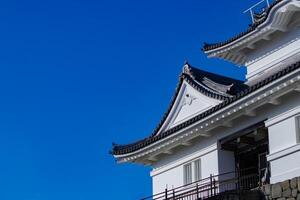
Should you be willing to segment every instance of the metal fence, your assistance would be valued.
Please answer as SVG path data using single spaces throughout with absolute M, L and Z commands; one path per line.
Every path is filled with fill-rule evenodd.
M 237 191 L 249 190 L 258 187 L 259 183 L 259 178 L 257 173 L 240 176 L 241 173 L 231 172 L 222 174 L 213 176 L 213 175 L 204 179 L 183 186 L 168 190 L 169 189 L 165 189 L 165 191 L 142 199 L 140 200 L 200 200 L 207 199 L 214 196 L 230 191 L 239 192 Z

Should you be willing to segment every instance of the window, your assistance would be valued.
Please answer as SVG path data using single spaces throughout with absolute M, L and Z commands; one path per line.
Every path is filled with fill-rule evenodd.
M 201 180 L 202 176 L 201 178 L 201 160 L 199 159 L 197 160 L 195 160 L 194 163 L 194 177 L 195 181 L 197 181 Z
M 184 164 L 183 169 L 184 181 L 184 185 L 191 183 L 192 183 L 192 165 L 193 164 L 189 163 L 185 165 Z
M 202 160 L 198 159 L 183 166 L 183 177 L 184 185 L 197 181 L 201 180 L 202 176 L 201 171 L 201 161 Z

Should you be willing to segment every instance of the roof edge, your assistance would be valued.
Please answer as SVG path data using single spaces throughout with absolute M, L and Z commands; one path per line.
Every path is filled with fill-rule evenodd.
M 198 121 L 207 117 L 214 113 L 241 99 L 257 90 L 273 82 L 279 78 L 284 77 L 284 76 L 293 72 L 300 68 L 300 61 L 295 63 L 278 72 L 263 80 L 248 88 L 236 95 L 231 98 L 226 99 L 226 100 L 214 107 L 176 126 L 158 135 L 151 135 L 151 136 L 133 143 L 125 145 L 114 145 L 110 153 L 116 156 L 132 153 L 147 146 L 167 137 L 178 131 L 191 125 Z
M 265 11 L 265 17 L 256 22 L 249 25 L 248 29 L 234 36 L 227 40 L 215 43 L 208 43 L 204 42 L 203 45 L 204 46 L 200 49 L 205 53 L 209 53 L 208 52 L 219 48 L 229 44 L 249 34 L 254 31 L 261 25 L 265 22 L 266 22 L 269 17 L 270 13 L 276 5 L 286 0 L 275 0 Z

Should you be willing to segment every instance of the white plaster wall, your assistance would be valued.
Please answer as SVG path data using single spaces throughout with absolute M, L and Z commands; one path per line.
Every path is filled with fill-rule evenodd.
M 183 165 L 179 165 L 181 166 L 178 166 L 158 175 L 156 175 L 152 177 L 153 183 L 153 194 L 156 194 L 164 191 L 166 188 L 169 189 L 175 188 L 183 185 Z
M 171 163 L 166 167 L 158 167 L 154 170 L 151 173 L 153 180 L 153 193 L 155 194 L 164 191 L 166 187 L 169 189 L 175 188 L 184 185 L 183 178 L 183 166 L 188 163 L 195 161 L 193 160 L 201 159 L 201 176 L 204 178 L 208 177 L 212 174 L 218 174 L 218 166 L 217 145 L 215 144 L 201 150 L 201 145 L 195 145 L 200 147 L 197 152 L 190 154 L 192 155 L 182 157 L 178 159 L 176 163 Z M 182 152 L 178 152 L 177 156 L 183 155 Z M 194 170 L 194 166 L 192 163 L 192 171 Z M 195 181 L 194 178 L 193 176 L 193 181 Z M 190 148 L 190 152 L 192 152 Z
M 272 119 L 300 106 L 300 94 L 295 92 L 295 93 L 287 95 L 281 100 L 281 104 L 275 106 L 270 104 L 262 109 L 261 107 L 255 112 L 258 114 L 254 117 L 243 117 L 233 122 L 234 126 L 230 128 L 221 128 L 215 129 L 212 136 L 208 138 L 203 137 L 193 141 L 193 145 L 189 146 L 185 146 L 176 150 L 172 155 L 166 155 L 153 165 L 153 169 L 151 173 L 153 180 L 153 194 L 163 192 L 167 184 L 169 189 L 173 187 L 183 186 L 183 165 L 198 158 L 201 158 L 202 172 L 202 178 L 206 178 L 211 174 L 218 174 L 230 171 L 234 171 L 234 156 L 232 152 L 224 151 L 219 151 L 217 141 L 224 137 L 258 122 L 268 119 Z M 279 135 L 279 131 L 273 135 L 273 131 L 269 136 L 271 141 L 272 150 L 280 147 L 280 149 L 293 145 L 293 137 L 280 143 L 277 142 L 276 135 Z M 276 162 L 271 162 L 272 174 L 276 172 L 276 170 L 281 168 L 276 160 Z M 287 124 L 292 122 L 287 122 L 281 125 L 284 131 L 281 135 L 285 134 L 286 130 L 291 128 Z M 300 162 L 295 160 L 294 165 L 300 167 Z M 295 154 L 292 158 L 296 158 L 299 154 Z M 283 158 L 281 162 L 287 163 Z M 277 143 L 281 146 L 275 147 Z
M 153 177 L 153 193 L 156 194 L 161 192 L 165 190 L 166 188 L 169 189 L 175 188 L 183 185 L 183 166 L 188 163 L 195 161 L 193 160 L 201 159 L 201 174 L 203 178 L 209 177 L 211 173 L 212 174 L 218 174 L 218 161 L 217 150 L 213 150 L 213 151 L 201 156 L 197 157 L 193 157 L 193 159 L 188 160 L 168 170 L 158 174 L 153 174 L 152 179 Z M 192 162 L 192 171 L 194 170 L 194 166 Z M 193 182 L 196 181 L 193 176 Z
M 264 74 L 268 74 L 271 69 L 271 71 L 275 70 L 279 70 L 287 65 L 300 59 L 300 31 L 299 26 L 294 27 L 291 31 L 283 33 L 278 32 L 276 36 L 269 41 L 262 42 L 256 49 L 251 52 L 248 58 L 248 62 L 245 64 L 247 68 L 247 73 L 246 77 L 248 81 L 259 78 L 265 77 Z M 293 59 L 290 58 L 293 57 Z
M 274 183 L 295 177 L 300 175 L 300 155 L 299 132 L 299 127 L 296 120 L 300 115 L 300 105 L 297 106 L 282 113 L 281 114 L 269 119 L 266 123 L 268 127 L 269 133 L 269 145 L 270 153 L 268 156 L 268 160 L 271 165 L 271 183 Z
M 295 120 L 294 116 L 289 118 L 285 119 L 282 121 L 269 127 L 268 129 L 269 133 L 269 146 L 270 154 L 280 151 L 296 144 L 297 144 L 297 134 L 295 126 Z
M 274 160 L 270 160 L 271 170 L 272 175 L 271 178 L 271 183 L 275 183 L 287 180 L 288 179 L 292 179 L 292 178 L 300 176 L 300 148 L 298 144 L 297 146 L 297 150 L 293 151 L 292 153 L 288 151 L 283 155 L 279 158 L 274 158 Z
M 212 174 L 213 175 L 217 175 L 218 173 L 218 154 L 217 150 L 216 150 L 212 152 L 206 155 L 205 155 L 201 158 L 201 162 L 202 166 L 201 165 L 202 170 L 201 171 L 203 179 L 208 177 Z

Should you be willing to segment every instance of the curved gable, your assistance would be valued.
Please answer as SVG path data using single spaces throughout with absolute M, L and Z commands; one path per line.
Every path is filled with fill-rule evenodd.
M 197 117 L 204 115 L 218 106 L 226 102 L 242 91 L 248 88 L 242 81 L 240 81 L 226 77 L 208 72 L 192 67 L 187 63 L 186 63 L 180 76 L 179 82 L 169 107 L 158 125 L 150 136 L 134 143 L 126 145 L 119 145 L 113 144 L 113 149 L 112 154 L 117 155 L 125 154 L 131 151 L 135 151 L 131 148 L 135 146 L 135 150 L 140 148 L 144 145 L 150 144 L 159 138 L 164 137 L 175 130 L 186 125 L 192 121 Z
M 192 87 L 190 83 L 185 80 L 182 82 L 181 87 L 174 104 L 165 122 L 162 126 L 160 130 L 156 135 L 169 129 L 191 118 L 200 113 L 205 111 L 222 102 L 223 101 L 212 97 L 209 97 L 200 92 L 193 87 Z

